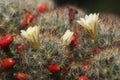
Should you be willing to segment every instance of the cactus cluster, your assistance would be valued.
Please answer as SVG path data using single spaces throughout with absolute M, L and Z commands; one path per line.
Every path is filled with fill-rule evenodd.
M 120 20 L 119 16 L 112 14 L 99 13 L 99 14 L 94 13 L 89 15 L 88 13 L 81 9 L 71 6 L 58 7 L 52 3 L 52 0 L 13 0 L 9 1 L 7 0 L 2 1 L 4 2 L 0 1 L 0 80 L 119 80 L 120 78 L 120 23 L 119 25 Z

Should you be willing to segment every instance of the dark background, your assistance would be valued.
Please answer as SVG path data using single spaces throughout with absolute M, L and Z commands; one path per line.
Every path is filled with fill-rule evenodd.
M 68 5 L 72 5 L 76 6 L 80 8 L 82 8 L 86 10 L 91 13 L 92 12 L 103 12 L 112 13 L 119 14 L 120 16 L 120 0 L 54 0 L 56 4 L 56 5 L 61 6 Z

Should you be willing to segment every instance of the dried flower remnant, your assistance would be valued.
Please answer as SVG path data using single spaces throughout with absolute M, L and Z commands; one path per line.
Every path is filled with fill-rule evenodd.
M 69 13 L 69 17 L 70 21 L 73 21 L 75 17 L 75 15 L 79 12 L 75 9 L 71 8 L 68 7 Z

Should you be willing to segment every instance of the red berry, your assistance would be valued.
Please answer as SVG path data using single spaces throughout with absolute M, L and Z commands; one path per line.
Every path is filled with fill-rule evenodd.
M 86 62 L 86 63 L 83 64 L 84 68 L 84 73 L 89 74 L 90 72 L 90 64 Z
M 34 15 L 30 13 L 26 15 L 22 23 L 25 27 L 26 26 L 34 20 Z
M 29 80 L 29 78 L 27 74 L 19 72 L 17 75 L 17 79 L 20 80 Z
M 89 63 L 85 62 L 87 63 L 84 63 L 84 67 L 85 69 L 89 69 L 90 67 Z
M 61 69 L 59 65 L 49 65 L 47 68 L 50 72 L 55 73 L 61 72 L 60 71 Z
M 93 54 L 95 55 L 100 53 L 101 52 L 101 48 L 97 47 L 96 46 L 93 50 Z
M 76 33 L 74 33 L 73 36 L 71 43 L 72 46 L 74 47 L 78 47 L 80 43 L 79 44 L 78 38 L 78 34 Z
M 16 61 L 12 58 L 9 58 L 2 60 L 1 65 L 1 69 L 4 71 L 8 70 L 13 68 L 16 63 Z
M 39 8 L 38 10 L 38 14 L 44 13 L 47 9 L 47 5 L 46 4 L 42 4 Z
M 18 52 L 19 52 L 23 51 L 24 47 L 23 45 L 18 45 L 17 48 Z
M 78 79 L 81 80 L 91 80 L 87 78 L 88 77 L 82 76 Z
M 7 47 L 13 42 L 14 38 L 12 36 L 8 35 L 5 36 L 0 39 L 0 48 L 6 48 Z

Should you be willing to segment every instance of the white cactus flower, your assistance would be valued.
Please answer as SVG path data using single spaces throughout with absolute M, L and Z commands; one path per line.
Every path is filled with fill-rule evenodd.
M 37 48 L 40 46 L 39 43 L 40 45 L 39 41 L 39 37 L 40 27 L 38 26 L 33 26 L 35 27 L 30 27 L 25 31 L 26 30 L 21 30 L 21 36 L 27 40 L 32 47 Z
M 98 32 L 98 28 L 99 18 L 99 14 L 93 13 L 95 14 L 86 15 L 85 18 L 79 18 L 81 19 L 76 21 L 85 28 L 91 37 L 95 38 L 97 36 Z
M 71 43 L 74 32 L 72 32 L 69 30 L 67 30 L 63 36 L 61 38 L 63 42 L 64 45 L 69 45 Z

